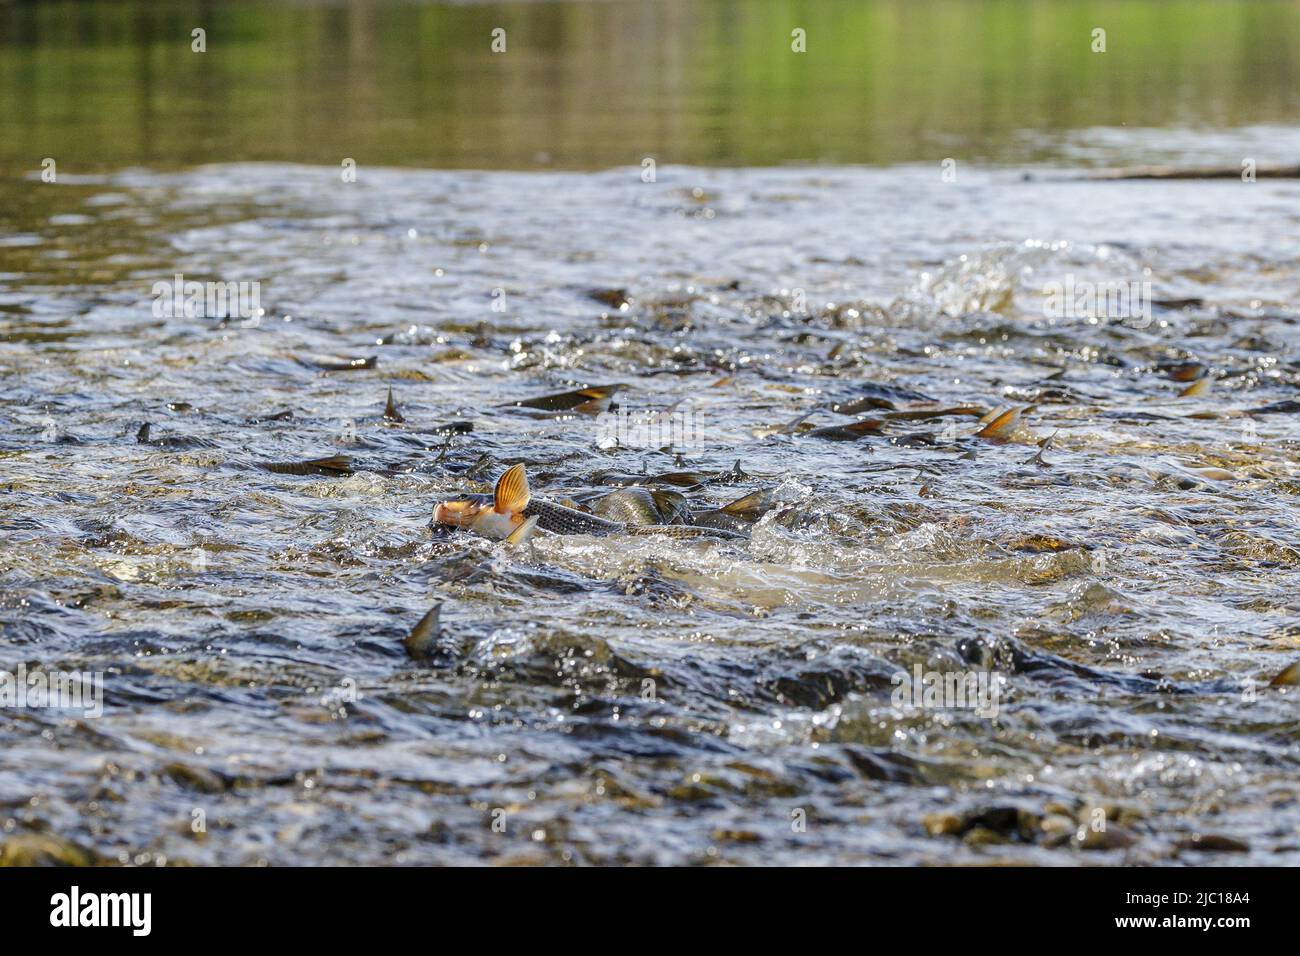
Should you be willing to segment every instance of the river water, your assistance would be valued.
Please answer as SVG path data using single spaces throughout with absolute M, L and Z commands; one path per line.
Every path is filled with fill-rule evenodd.
M 1300 655 L 1300 428 L 1292 406 L 1300 380 L 1300 185 L 1288 180 L 1094 182 L 1087 169 L 1146 161 L 1225 166 L 1295 160 L 1300 134 L 1273 116 L 1251 126 L 1007 131 L 987 153 L 1024 146 L 1025 162 L 920 160 L 916 145 L 885 165 L 769 165 L 758 155 L 725 167 L 585 156 L 590 169 L 428 169 L 410 154 L 356 167 L 291 150 L 293 162 L 248 162 L 240 144 L 196 167 L 184 156 L 61 163 L 51 184 L 8 143 L 0 199 L 0 668 L 102 674 L 103 715 L 0 707 L 1 858 L 136 863 L 605 863 L 1300 862 L 1296 689 L 1266 684 Z M 524 461 L 538 497 L 583 500 L 624 480 L 687 471 L 718 477 L 686 492 L 697 509 L 765 489 L 774 505 L 741 541 L 539 535 L 519 549 L 429 526 L 433 506 Z M 610 442 L 607 418 L 529 413 L 512 402 L 612 382 L 626 411 L 670 409 L 691 432 L 672 450 Z M 824 441 L 807 428 L 853 422 L 828 406 L 870 394 L 897 410 L 1027 408 L 1008 442 L 980 439 L 975 415 L 892 421 L 858 441 Z M 178 274 L 188 281 L 257 283 L 260 313 L 169 314 L 158 302 Z M 897 706 L 898 675 L 917 670 L 990 681 L 993 707 Z M 1045 290 L 1055 283 L 1134 291 L 1142 308 L 1123 316 L 1052 307 Z M 443 605 L 432 655 L 412 660 L 402 641 L 434 603 Z M 351 473 L 289 475 L 263 466 L 346 454 Z M 32 123 L 31 136 L 58 139 L 58 124 Z M 383 418 L 390 387 L 404 422 Z

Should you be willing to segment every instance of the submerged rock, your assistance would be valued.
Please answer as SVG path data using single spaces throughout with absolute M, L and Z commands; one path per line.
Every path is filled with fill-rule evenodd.
M 29 834 L 12 835 L 0 842 L 0 866 L 28 867 L 37 866 L 64 866 L 85 867 L 97 865 L 101 862 L 94 853 L 70 841 L 52 834 Z

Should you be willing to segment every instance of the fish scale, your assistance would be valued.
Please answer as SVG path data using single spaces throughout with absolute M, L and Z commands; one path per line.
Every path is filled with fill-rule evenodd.
M 603 536 L 618 534 L 647 535 L 676 538 L 700 538 L 745 539 L 745 535 L 724 529 L 687 525 L 664 525 L 632 526 L 602 518 L 549 502 L 533 498 L 521 513 L 525 518 L 538 517 L 538 528 L 558 534 L 588 534 Z

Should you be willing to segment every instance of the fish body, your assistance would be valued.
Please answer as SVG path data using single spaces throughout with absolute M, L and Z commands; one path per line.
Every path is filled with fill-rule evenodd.
M 894 402 L 885 398 L 874 396 L 867 396 L 843 402 L 832 403 L 831 409 L 838 413 L 848 415 L 856 415 L 867 411 L 882 410 L 893 410 L 897 408 Z
M 747 533 L 755 522 L 775 506 L 775 501 L 771 489 L 761 489 L 718 508 L 697 513 L 692 516 L 692 523 L 698 526 L 710 527 L 740 533 Z
M 373 369 L 378 365 L 378 356 L 370 356 L 358 358 L 327 357 L 321 357 L 299 359 L 301 363 L 325 372 L 334 372 Z
M 465 529 L 494 540 L 520 541 L 525 539 L 534 527 L 558 534 L 585 534 L 599 536 L 651 534 L 679 538 L 744 538 L 742 534 L 724 529 L 678 524 L 652 524 L 634 525 L 532 497 L 523 464 L 516 464 L 506 471 L 498 481 L 493 496 L 471 495 L 441 503 L 435 507 L 433 518 L 436 523 Z
M 985 415 L 987 410 L 980 406 L 968 405 L 939 408 L 908 409 L 884 412 L 881 416 L 885 420 L 918 421 L 948 416 L 958 416 L 981 417 Z
M 753 524 L 752 521 L 738 515 L 729 513 L 722 509 L 716 509 L 702 512 L 693 516 L 693 527 L 708 528 L 747 536 Z
M 535 499 L 530 501 L 522 513 L 525 518 L 537 516 L 539 528 L 558 534 L 588 534 L 598 536 L 606 536 L 624 532 L 630 527 L 626 523 L 588 513 L 550 502 Z
M 151 437 L 151 423 L 145 422 L 136 433 L 136 442 L 160 448 L 178 449 L 193 448 L 215 447 L 216 443 L 210 440 L 201 438 L 169 435 L 159 438 Z
M 298 462 L 274 462 L 262 463 L 261 467 L 272 473 L 303 476 L 308 475 L 348 475 L 352 473 L 350 457 L 345 455 L 336 455 L 327 457 Z
M 812 429 L 805 434 L 809 437 L 838 441 L 855 441 L 868 435 L 881 435 L 883 421 L 879 419 L 863 419 L 847 425 L 826 426 Z
M 655 475 L 639 475 L 608 471 L 597 472 L 592 477 L 593 483 L 618 487 L 658 485 L 668 485 L 690 489 L 709 484 L 731 484 L 738 483 L 758 477 L 771 477 L 746 474 L 739 466 L 739 461 L 733 468 L 712 474 L 698 471 L 684 471 L 663 473 Z
M 680 539 L 718 539 L 741 540 L 748 538 L 748 534 L 733 530 L 711 526 L 673 524 L 636 527 L 630 527 L 623 529 L 627 534 L 644 536 L 648 535 Z
M 460 420 L 439 424 L 426 429 L 415 429 L 418 434 L 428 434 L 446 437 L 447 436 L 467 434 L 474 430 L 473 422 Z
M 654 475 L 639 475 L 608 471 L 601 471 L 591 477 L 594 483 L 618 487 L 627 487 L 660 484 L 674 485 L 680 487 L 689 487 L 707 482 L 712 476 L 702 472 L 677 472 Z
M 542 396 L 510 403 L 513 407 L 552 412 L 571 412 L 595 416 L 609 411 L 614 397 L 617 392 L 628 387 L 620 382 L 608 385 L 592 386 L 567 392 Z
M 1293 400 L 1285 400 L 1249 410 L 1250 414 L 1258 415 L 1263 414 L 1276 414 L 1300 412 L 1300 402 Z
M 1207 370 L 1203 364 L 1196 362 L 1184 362 L 1180 363 L 1169 363 L 1157 365 L 1158 370 L 1164 372 L 1169 379 L 1176 382 L 1192 382 L 1202 378 Z
M 592 289 L 587 292 L 588 297 L 620 311 L 624 310 L 633 302 L 627 290 L 622 288 Z
M 603 496 L 591 506 L 593 513 L 609 520 L 632 526 L 647 526 L 686 523 L 690 516 L 685 497 L 679 493 L 666 490 L 636 486 L 620 489 Z
M 854 398 L 831 403 L 831 409 L 837 413 L 850 415 L 874 409 L 894 409 L 897 402 L 935 401 L 932 397 L 916 390 L 905 387 L 871 382 L 865 382 L 856 384 L 855 390 L 858 394 Z

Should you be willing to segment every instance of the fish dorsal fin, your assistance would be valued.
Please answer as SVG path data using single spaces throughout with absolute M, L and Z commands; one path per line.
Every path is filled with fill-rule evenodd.
M 1300 661 L 1291 664 L 1279 673 L 1269 682 L 1269 686 L 1273 687 L 1288 686 L 1294 686 L 1300 683 Z
M 382 417 L 389 422 L 402 423 L 405 419 L 398 410 L 394 400 L 393 389 L 389 386 L 385 410 Z
M 494 494 L 494 507 L 499 513 L 522 512 L 528 505 L 530 498 L 530 492 L 524 464 L 518 463 L 507 470 L 496 483 Z
M 410 656 L 418 658 L 427 654 L 433 649 L 433 643 L 439 634 L 440 626 L 440 610 L 442 606 L 441 602 L 432 607 L 420 620 L 405 639 L 403 643 L 405 648 Z

